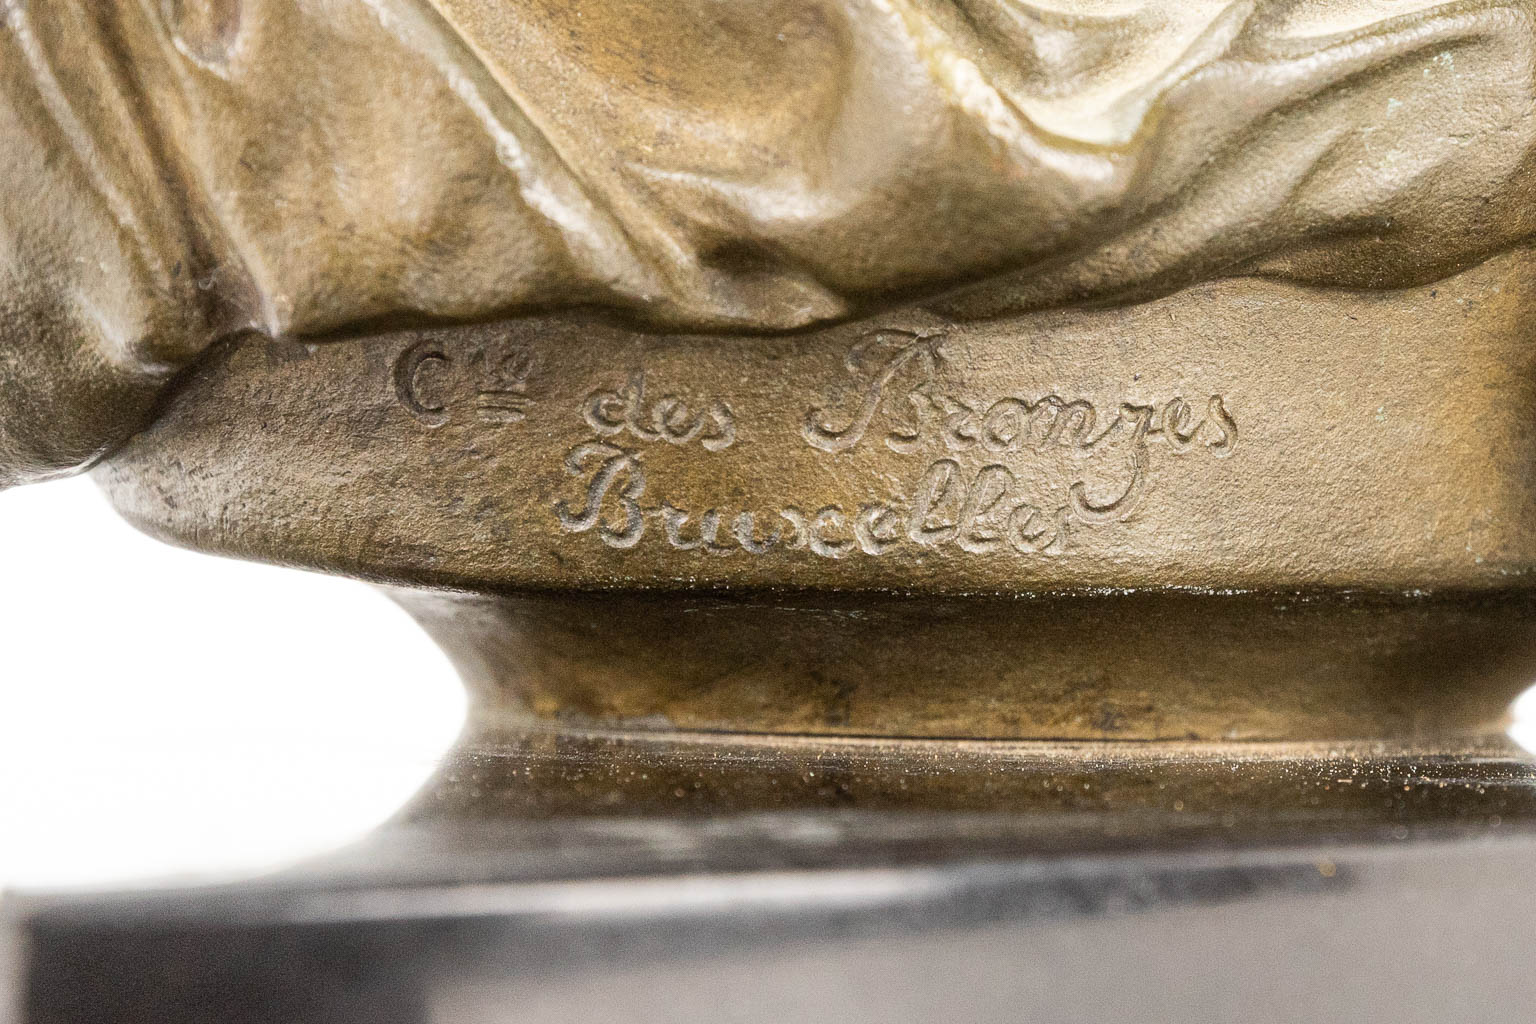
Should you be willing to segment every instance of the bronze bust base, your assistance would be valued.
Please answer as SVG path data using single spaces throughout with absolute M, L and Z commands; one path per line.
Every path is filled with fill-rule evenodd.
M 1391 298 L 1242 281 L 1213 284 L 1150 304 L 954 330 L 922 312 L 790 338 L 710 340 L 617 334 L 599 321 L 533 322 L 381 335 L 334 347 L 247 339 L 229 344 L 185 377 L 155 424 L 97 472 L 121 510 L 158 536 L 209 550 L 352 573 L 386 586 L 449 651 L 475 698 L 469 730 L 411 806 L 356 848 L 281 876 L 212 890 L 13 902 L 9 929 L 27 951 L 20 985 L 28 1021 L 483 1021 L 733 1014 L 746 1021 L 812 1016 L 878 1020 L 1074 1018 L 1523 1020 L 1535 993 L 1507 953 L 1531 942 L 1536 763 L 1500 735 L 1508 704 L 1536 673 L 1532 589 L 1532 392 L 1522 252 Z M 1046 329 L 1061 360 L 1005 361 L 994 353 Z M 1229 345 L 1225 316 L 1239 329 L 1271 346 Z M 1199 311 L 1200 341 L 1170 328 Z
M 804 334 L 733 338 L 637 333 L 587 315 L 383 334 L 326 345 L 249 337 L 229 342 L 184 376 L 156 420 L 96 472 L 120 510 L 144 530 L 199 549 L 353 574 L 389 585 L 455 658 L 485 715 L 599 728 L 950 738 L 1409 741 L 1487 734 L 1536 672 L 1530 573 L 1536 562 L 1536 348 L 1529 341 L 1533 256 L 1520 248 L 1434 284 L 1390 293 L 1305 288 L 1250 278 L 1219 280 L 1138 305 L 954 322 L 923 306 Z
M 1534 940 L 1529 909 L 1536 855 L 1536 764 L 1505 746 L 1406 752 L 1381 745 L 969 742 L 482 729 L 466 737 L 408 811 L 351 850 L 276 876 L 218 888 L 11 900 L 1 931 L 11 939 L 21 1018 L 31 1024 L 219 1021 L 223 1024 L 466 1024 L 579 1019 L 826 1019 L 922 1023 L 945 1013 L 972 1019 L 1162 1019 L 1524 1021 L 1536 989 L 1511 952 Z
M 1530 0 L 1072 3 L 959 0 L 566 3 L 547 0 L 6 0 L 0 12 L 0 488 L 88 468 L 141 529 L 199 550 L 349 575 L 390 588 L 452 655 L 475 699 L 468 735 L 402 819 L 336 862 L 219 891 L 18 903 L 11 919 L 27 1020 L 407 1021 L 606 1018 L 735 1019 L 1526 1019 L 1533 972 L 1492 977 L 1531 942 L 1533 762 L 1499 741 L 1506 708 L 1536 674 L 1536 117 L 1536 13 Z

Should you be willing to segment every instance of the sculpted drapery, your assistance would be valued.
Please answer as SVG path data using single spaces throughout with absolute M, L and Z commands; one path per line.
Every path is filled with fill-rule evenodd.
M 391 323 L 482 320 L 527 310 L 604 306 L 637 328 L 752 334 L 853 317 L 913 301 L 961 321 L 1074 303 L 1131 300 L 1212 277 L 1252 274 L 1362 289 L 1433 281 L 1531 235 L 1536 43 L 1531 3 L 1293 2 L 922 0 L 634 0 L 0 0 L 0 487 L 86 466 L 145 422 L 165 382 L 219 338 L 246 331 L 328 338 Z

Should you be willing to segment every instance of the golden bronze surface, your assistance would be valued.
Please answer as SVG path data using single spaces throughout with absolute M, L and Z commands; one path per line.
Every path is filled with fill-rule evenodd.
M 488 596 L 400 596 L 448 648 L 485 704 L 579 724 L 922 736 L 1276 739 L 1466 734 L 1497 728 L 1504 707 L 1536 674 L 1529 582 L 1536 542 L 1530 459 L 1536 443 L 1536 350 L 1525 331 L 1532 261 L 1523 249 L 1418 289 L 1376 294 L 1247 280 L 1214 282 L 1135 306 L 959 324 L 916 309 L 813 333 L 743 339 L 634 333 L 595 318 L 547 318 L 389 334 L 329 346 L 246 337 L 223 345 L 185 378 L 156 421 L 97 472 L 119 508 L 143 529 L 197 548 Z
M 1272 590 L 1321 587 L 1387 591 L 1518 588 L 1536 564 L 1536 349 L 1528 332 L 1536 265 L 1523 249 L 1436 284 L 1384 295 L 1246 281 L 1211 283 L 1139 306 L 958 325 L 917 310 L 811 333 L 746 339 L 640 334 L 575 316 L 396 334 L 322 345 L 244 337 L 214 352 L 99 474 L 121 509 L 143 528 L 196 546 L 400 582 L 476 589 L 781 587 L 933 593 L 1002 593 L 1089 589 Z
M 146 532 L 197 550 L 352 576 L 383 587 L 444 647 L 472 694 L 467 729 L 412 804 L 349 851 L 241 886 L 7 905 L 0 937 L 28 1021 L 426 1020 L 645 1017 L 643 994 L 661 997 L 659 1019 L 965 1019 L 1526 1019 L 1513 950 L 1528 948 L 1536 761 L 1499 733 L 1536 667 L 1536 0 L 0 0 L 0 488 L 90 469 L 120 512 Z
M 1531 345 L 1535 35 L 1529 3 L 1201 2 L 1018 4 L 984 0 L 780 0 L 755 4 L 416 0 L 182 0 L 114 4 L 9 2 L 0 7 L 0 307 L 0 486 L 93 467 L 117 506 L 142 529 L 195 548 L 358 576 L 391 586 L 455 656 L 488 718 L 596 727 L 904 736 L 1242 740 L 1465 736 L 1494 729 L 1533 668 L 1530 571 L 1536 562 L 1536 346 Z
M 464 0 L 162 0 L 140 3 L 7 0 L 0 35 L 0 224 L 4 224 L 0 483 L 50 475 L 94 460 L 146 420 L 156 392 L 214 341 L 248 329 L 278 337 L 349 334 L 387 320 L 479 322 L 513 311 L 599 305 L 648 328 L 742 332 L 790 330 L 867 314 L 924 297 L 959 321 L 1166 292 L 1197 281 L 1250 275 L 1371 290 L 1433 281 L 1530 237 L 1533 44 L 1529 3 L 1368 0 L 1002 3 L 997 0 L 773 0 L 752 4 Z M 1233 343 L 1253 354 L 1268 340 L 1243 334 Z

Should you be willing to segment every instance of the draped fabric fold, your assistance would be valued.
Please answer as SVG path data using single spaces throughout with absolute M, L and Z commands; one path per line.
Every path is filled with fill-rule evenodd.
M 164 380 L 219 337 L 243 330 L 321 336 L 406 320 L 474 321 L 524 310 L 603 305 L 640 328 L 739 333 L 792 329 L 919 301 L 950 318 L 973 319 L 1086 302 L 1126 301 L 1215 277 L 1254 274 L 1358 288 L 1390 288 L 1432 280 L 1522 242 L 1533 232 L 1536 45 L 1532 2 L 1361 0 L 672 0 L 0 0 L 0 486 L 84 466 L 143 423 Z

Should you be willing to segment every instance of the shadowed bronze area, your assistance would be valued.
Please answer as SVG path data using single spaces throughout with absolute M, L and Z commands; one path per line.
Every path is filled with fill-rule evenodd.
M 478 715 L 493 721 L 551 719 L 567 725 L 836 735 L 1224 740 L 1476 736 L 1501 728 L 1509 702 L 1536 677 L 1536 645 L 1528 628 L 1536 598 L 1525 592 L 1392 599 L 1343 595 L 1215 595 L 1156 593 L 990 598 L 779 595 L 728 598 L 667 594 L 465 597 L 398 591 L 398 598 L 451 654 L 476 699 Z

